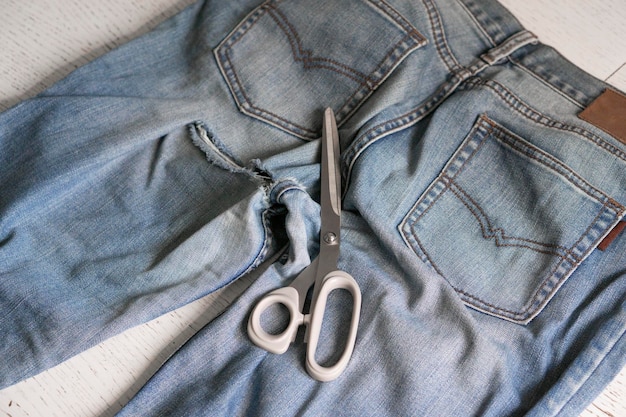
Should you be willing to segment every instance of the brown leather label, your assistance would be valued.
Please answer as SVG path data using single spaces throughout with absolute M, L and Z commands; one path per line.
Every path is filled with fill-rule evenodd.
M 619 92 L 611 89 L 607 89 L 584 110 L 578 116 L 578 117 L 596 126 L 625 144 L 626 144 L 626 96 Z
M 610 245 L 620 234 L 626 227 L 626 221 L 620 221 L 609 233 L 600 243 L 597 247 L 602 251 L 606 250 Z

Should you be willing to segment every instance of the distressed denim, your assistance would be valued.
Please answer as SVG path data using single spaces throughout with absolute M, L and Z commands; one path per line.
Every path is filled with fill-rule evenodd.
M 0 114 L 0 356 L 0 381 L 4 387 L 52 366 L 113 335 L 215 291 L 253 270 L 289 242 L 288 256 L 271 266 L 225 313 L 205 327 L 170 360 L 119 414 L 124 415 L 350 415 L 361 416 L 437 415 L 442 416 L 577 415 L 626 364 L 626 236 L 619 236 L 604 252 L 596 248 L 626 212 L 626 145 L 576 116 L 608 87 L 542 44 L 494 0 L 343 0 L 203 1 L 191 6 L 159 27 L 79 69 L 43 93 Z M 319 139 L 325 107 L 335 110 L 341 137 L 344 208 L 340 268 L 356 277 L 364 299 L 356 345 L 350 365 L 337 381 L 321 384 L 306 374 L 301 338 L 283 355 L 269 354 L 251 343 L 245 329 L 252 306 L 266 292 L 289 283 L 317 254 L 319 230 Z M 333 361 L 351 305 L 340 293 L 331 295 L 319 360 Z M 267 318 L 269 326 L 280 326 L 281 316 Z

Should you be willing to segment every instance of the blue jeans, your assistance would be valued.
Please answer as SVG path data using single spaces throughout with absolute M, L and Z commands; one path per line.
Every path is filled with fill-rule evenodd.
M 0 114 L 0 358 L 0 386 L 7 386 L 52 366 L 109 337 L 226 286 L 259 266 L 288 241 L 288 257 L 272 265 L 224 314 L 205 327 L 169 361 L 120 414 L 125 415 L 577 415 L 626 363 L 626 235 L 619 236 L 604 252 L 596 248 L 626 212 L 626 144 L 576 116 L 608 87 L 541 44 L 494 0 L 337 0 L 303 1 L 207 0 L 197 3 L 149 33 L 83 67 L 38 96 Z M 318 383 L 304 370 L 304 346 L 298 342 L 282 355 L 272 355 L 252 345 L 245 331 L 250 308 L 265 292 L 287 284 L 319 251 L 319 138 L 324 107 L 333 107 L 340 127 L 344 192 L 341 267 L 358 281 L 364 296 L 356 347 L 348 368 L 336 382 Z M 339 341 L 333 337 L 350 305 L 338 295 L 331 299 L 320 361 L 331 360 Z

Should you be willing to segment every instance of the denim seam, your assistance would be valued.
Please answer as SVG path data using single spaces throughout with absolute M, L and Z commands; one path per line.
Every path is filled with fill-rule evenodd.
M 594 241 L 587 245 L 586 252 L 582 254 L 577 258 L 572 255 L 571 259 L 566 257 L 562 257 L 560 262 L 556 265 L 546 278 L 537 289 L 530 299 L 530 304 L 518 314 L 526 316 L 527 323 L 540 313 L 543 308 L 551 299 L 556 292 L 569 277 L 584 260 L 595 248 L 602 239 L 611 229 L 610 225 L 598 226 L 599 218 L 610 214 L 611 219 L 616 223 L 616 218 L 619 218 L 619 213 L 608 213 L 607 205 L 610 203 L 606 201 L 599 212 L 586 230 L 579 239 L 573 246 L 574 248 L 594 229 L 602 229 L 605 233 L 598 234 Z M 571 266 L 563 268 L 564 262 L 569 262 Z M 540 293 L 544 292 L 549 291 L 540 297 Z M 560 268 L 564 270 L 559 273 Z
M 352 169 L 358 158 L 371 144 L 395 132 L 408 128 L 421 120 L 437 107 L 465 80 L 485 68 L 482 60 L 469 69 L 460 65 L 449 46 L 439 11 L 432 0 L 421 0 L 427 11 L 437 53 L 451 73 L 449 81 L 441 85 L 422 105 L 390 120 L 380 123 L 369 129 L 353 141 L 342 157 L 344 169 L 342 171 L 342 175 L 345 181 L 344 193 L 347 191 Z
M 422 0 L 423 3 L 428 13 L 428 17 L 431 25 L 431 28 L 435 42 L 436 49 L 442 60 L 448 69 L 452 72 L 458 71 L 462 67 L 452 52 L 448 43 L 440 13 L 436 5 L 430 0 Z
M 478 26 L 483 34 L 484 33 L 490 41 L 493 47 L 502 42 L 509 36 L 502 29 L 498 23 L 491 18 L 482 8 L 481 6 L 470 0 L 457 0 Z M 521 26 L 518 30 L 522 30 Z
M 376 89 L 384 82 L 394 69 L 401 61 L 400 59 L 391 60 L 392 55 L 401 50 L 404 55 L 406 55 L 413 49 L 418 48 L 422 45 L 412 46 L 410 40 L 410 35 L 408 35 L 399 41 L 397 45 L 387 53 L 381 62 L 379 69 L 385 61 L 390 60 L 394 63 L 390 68 L 382 73 L 378 81 L 372 83 L 371 87 L 368 83 L 360 83 L 363 88 L 355 90 L 345 101 L 341 108 L 336 111 L 336 117 L 338 120 L 338 125 L 339 127 L 345 123 L 348 119 L 373 92 Z M 406 45 L 404 51 L 399 45 Z M 379 72 L 378 70 L 373 73 Z
M 468 135 L 464 139 L 464 143 L 467 139 L 467 144 L 460 146 L 464 148 L 471 143 L 479 140 L 477 146 L 472 150 L 471 154 L 464 158 L 462 163 L 456 170 L 454 174 L 450 178 L 453 180 L 464 171 L 466 166 L 481 149 L 485 144 L 488 136 L 493 130 L 481 123 L 484 120 L 485 116 L 481 115 L 478 121 Z M 453 161 L 451 160 L 444 168 L 444 172 L 450 169 Z
M 317 139 L 318 132 L 287 119 L 264 108 L 259 107 L 252 102 L 245 92 L 245 88 L 232 61 L 230 52 L 233 46 L 266 14 L 270 16 L 288 39 L 294 60 L 302 63 L 307 68 L 322 68 L 350 78 L 357 83 L 357 88 L 343 103 L 337 112 L 337 122 L 339 126 L 365 101 L 380 84 L 386 80 L 396 67 L 412 51 L 426 44 L 427 39 L 412 27 L 409 31 L 410 24 L 400 16 L 398 12 L 382 0 L 369 0 L 378 10 L 395 22 L 397 27 L 406 33 L 404 37 L 388 47 L 388 51 L 369 76 L 359 71 L 330 59 L 319 57 L 313 57 L 311 52 L 303 49 L 298 32 L 285 15 L 274 6 L 277 1 L 269 0 L 248 15 L 244 21 L 215 48 L 214 53 L 222 73 L 241 111 L 287 131 L 303 139 Z
M 419 258 L 426 262 L 428 264 L 432 266 L 438 274 L 442 277 L 458 292 L 461 292 L 457 288 L 452 285 L 443 272 L 430 256 L 426 250 L 422 242 L 417 235 L 414 229 L 416 223 L 413 223 L 409 226 L 412 233 L 411 234 L 410 239 L 416 242 L 423 255 L 417 254 Z M 444 194 L 442 193 L 437 196 L 435 201 L 439 199 Z
M 457 0 L 457 1 L 474 22 L 479 29 L 486 37 L 494 48 L 499 42 L 493 37 L 506 37 L 506 35 L 497 24 L 472 1 L 466 0 Z M 566 92 L 557 87 L 548 80 L 548 74 L 555 82 L 560 81 L 556 75 L 552 72 L 544 71 L 540 71 L 540 67 L 534 70 L 525 66 L 511 55 L 509 55 L 505 58 L 512 64 L 522 69 L 530 75 L 539 80 L 558 94 L 571 101 L 582 108 L 586 107 Z M 560 84 L 570 89 L 578 96 L 585 96 L 572 86 L 561 81 Z M 538 39 L 536 43 L 540 43 Z
M 469 155 L 464 157 L 460 166 L 455 166 L 458 156 L 446 164 L 439 178 L 434 181 L 414 205 L 398 228 L 407 243 L 421 259 L 427 263 L 452 286 L 469 306 L 493 315 L 524 324 L 528 322 L 537 315 L 576 268 L 591 252 L 625 210 L 619 203 L 594 188 L 584 179 L 553 157 L 530 144 L 524 143 L 522 139 L 498 125 L 485 115 L 481 115 L 473 128 L 457 151 L 465 148 L 473 142 L 480 141 Z M 501 143 L 511 150 L 536 161 L 571 184 L 594 200 L 602 204 L 596 216 L 570 249 L 559 245 L 550 245 L 528 239 L 507 237 L 502 228 L 493 229 L 485 212 L 454 180 L 465 168 L 489 137 Z M 496 246 L 515 246 L 554 256 L 556 264 L 539 285 L 533 295 L 527 300 L 526 305 L 520 312 L 499 307 L 453 285 L 442 272 L 441 268 L 436 264 L 417 235 L 416 226 L 421 219 L 449 189 L 477 220 L 480 226 L 483 238 L 494 238 Z M 501 243 L 498 239 L 498 229 L 504 239 L 515 239 L 547 248 L 561 249 L 563 253 L 543 251 L 526 245 Z M 487 235 L 480 217 L 469 205 L 471 202 L 483 215 L 492 234 Z M 595 234 L 595 239 L 578 250 L 583 240 Z M 542 159 L 532 152 L 540 152 Z M 463 196 L 468 196 L 469 203 L 464 200 Z M 449 170 L 453 170 L 452 175 L 447 174 Z M 428 204 L 424 207 L 420 207 L 424 202 Z M 423 201 L 426 197 L 431 201 Z
M 592 231 L 592 229 L 597 228 L 598 223 L 605 211 L 611 215 L 612 223 L 616 224 L 623 210 L 615 207 L 609 207 L 613 205 L 613 201 L 609 200 L 604 202 L 600 210 L 594 219 L 590 224 L 585 231 L 574 244 L 570 250 L 572 259 L 577 262 L 582 262 L 588 251 L 593 249 L 596 243 L 599 243 L 605 233 L 600 233 L 593 242 L 584 249 L 585 253 L 576 254 L 573 249 L 576 249 Z M 600 228 L 605 230 L 605 232 L 609 232 L 612 228 L 609 224 L 605 226 L 600 226 Z
M 492 80 L 485 80 L 476 77 L 467 80 L 462 88 L 473 88 L 477 86 L 484 86 L 489 88 L 495 92 L 504 102 L 509 107 L 517 112 L 524 117 L 537 124 L 567 132 L 574 133 L 591 142 L 620 159 L 626 162 L 626 153 L 597 135 L 581 127 L 567 124 L 555 120 L 531 107 L 500 83 Z
M 306 187 L 298 182 L 298 180 L 294 178 L 282 178 L 274 183 L 269 191 L 269 197 L 270 201 L 277 204 L 281 204 L 281 199 L 283 194 L 289 191 L 293 191 L 294 190 L 304 192 L 306 193 Z
M 390 120 L 382 122 L 374 126 L 355 139 L 344 153 L 342 157 L 343 165 L 342 175 L 346 184 L 346 188 L 351 176 L 352 169 L 358 158 L 369 146 L 381 139 L 389 135 L 407 128 L 417 123 L 429 114 L 441 104 L 465 79 L 457 74 L 453 74 L 450 81 L 441 85 L 423 104 Z
M 547 71 L 543 69 L 543 66 L 539 65 L 530 66 L 521 62 L 513 57 L 509 57 L 509 61 L 516 66 L 520 68 L 533 77 L 538 80 L 564 98 L 583 109 L 587 106 L 579 100 L 587 95 L 570 84 L 565 82 L 552 71 Z
M 256 255 L 242 271 L 234 275 L 234 277 L 218 287 L 217 287 L 210 292 L 212 293 L 219 290 L 227 286 L 233 282 L 247 274 L 257 267 L 266 259 L 270 249 L 273 238 L 273 234 L 269 226 L 269 219 L 268 214 L 270 211 L 270 207 L 266 206 L 261 216 L 264 234 L 263 240 L 258 250 Z M 267 198 L 263 199 L 267 202 Z
M 457 2 L 464 10 L 475 24 L 480 31 L 487 39 L 491 47 L 495 47 L 497 44 L 493 38 L 480 22 L 477 17 L 463 1 L 457 0 Z
M 425 43 L 427 40 L 408 20 L 403 17 L 403 15 L 390 4 L 385 0 L 368 0 L 368 2 L 383 11 L 386 15 L 390 17 L 392 22 L 397 25 L 408 34 L 416 39 L 419 39 L 420 43 Z

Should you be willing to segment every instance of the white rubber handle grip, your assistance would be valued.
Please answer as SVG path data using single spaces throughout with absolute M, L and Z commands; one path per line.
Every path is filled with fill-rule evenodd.
M 256 305 L 252 312 L 248 322 L 248 334 L 253 343 L 271 353 L 280 354 L 284 353 L 295 338 L 297 334 L 298 327 L 304 323 L 304 316 L 299 310 L 298 302 L 299 296 L 295 288 L 287 286 L 272 291 L 262 298 Z M 261 326 L 261 315 L 266 309 L 275 304 L 283 304 L 288 310 L 290 315 L 289 322 L 285 330 L 281 333 L 276 335 L 267 333 Z
M 306 360 L 306 367 L 309 374 L 318 381 L 330 381 L 336 379 L 345 369 L 352 355 L 356 339 L 358 324 L 360 316 L 361 304 L 361 293 L 358 284 L 351 275 L 345 272 L 337 270 L 330 273 L 324 278 L 321 288 L 316 301 L 312 308 L 308 334 Z M 352 314 L 348 336 L 344 350 L 338 361 L 332 366 L 325 367 L 316 362 L 315 355 L 321 330 L 327 300 L 330 293 L 337 289 L 344 289 L 351 293 L 353 300 Z

